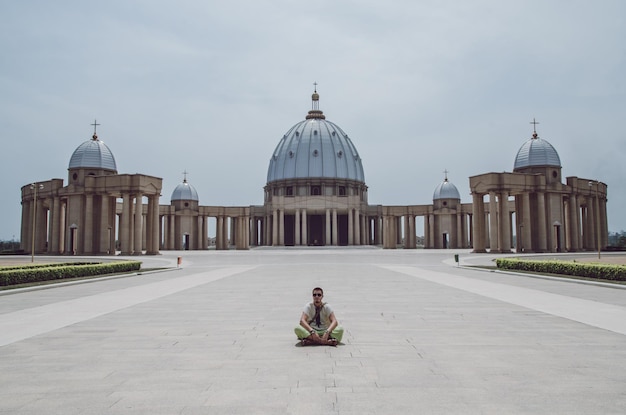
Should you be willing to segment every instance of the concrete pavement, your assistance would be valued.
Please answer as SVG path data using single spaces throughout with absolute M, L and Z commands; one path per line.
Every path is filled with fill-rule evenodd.
M 456 267 L 451 254 L 460 252 L 462 264 L 488 263 L 492 257 L 460 251 L 386 250 L 365 248 L 257 249 L 249 251 L 172 252 L 156 257 L 141 257 L 147 267 L 166 266 L 169 271 L 1 295 L 0 303 L 0 414 L 391 414 L 408 413 L 441 414 L 626 414 L 626 290 L 621 287 L 587 285 L 558 280 L 544 280 Z M 293 329 L 314 285 L 323 287 L 346 333 L 339 347 L 298 347 Z M 176 257 L 183 256 L 182 269 L 176 269 Z

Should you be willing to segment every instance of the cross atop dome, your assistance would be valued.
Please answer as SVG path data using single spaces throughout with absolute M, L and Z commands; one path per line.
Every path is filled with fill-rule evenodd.
M 536 121 L 534 117 L 533 120 L 530 124 L 533 124 L 533 136 L 531 136 L 535 139 L 539 137 L 538 136 L 536 129 L 536 125 L 540 123 Z
M 317 82 L 313 82 L 314 88 L 314 92 L 312 95 L 312 108 L 311 110 L 306 117 L 306 119 L 325 119 L 325 117 L 322 112 L 319 108 L 319 95 L 317 92 Z
M 96 131 L 97 127 L 101 124 L 98 124 L 96 119 L 94 119 L 94 123 L 90 124 L 90 125 L 94 126 L 94 132 L 92 138 L 94 141 L 98 139 Z

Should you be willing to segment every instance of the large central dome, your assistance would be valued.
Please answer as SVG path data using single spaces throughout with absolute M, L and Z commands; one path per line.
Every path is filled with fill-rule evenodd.
M 305 120 L 294 125 L 282 138 L 274 151 L 268 168 L 267 183 L 283 180 L 310 178 L 323 178 L 352 180 L 364 183 L 364 174 L 361 159 L 354 145 L 346 133 L 334 123 L 326 120 L 324 114 L 318 109 L 319 97 L 316 90 L 312 96 L 313 108 L 307 115 Z

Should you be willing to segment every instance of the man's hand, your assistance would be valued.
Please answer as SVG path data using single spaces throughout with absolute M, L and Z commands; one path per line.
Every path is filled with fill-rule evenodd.
M 313 331 L 309 337 L 312 341 L 318 344 L 325 344 L 325 341 L 316 333 L 318 332 Z

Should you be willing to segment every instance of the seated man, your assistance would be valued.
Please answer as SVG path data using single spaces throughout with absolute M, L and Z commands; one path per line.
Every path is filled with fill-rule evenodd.
M 328 304 L 322 302 L 323 296 L 323 290 L 317 286 L 312 292 L 313 298 L 313 302 L 306 304 L 302 313 L 299 326 L 295 328 L 295 332 L 302 345 L 309 345 L 314 344 L 335 346 L 341 341 L 344 329 L 339 325 L 332 309 Z

